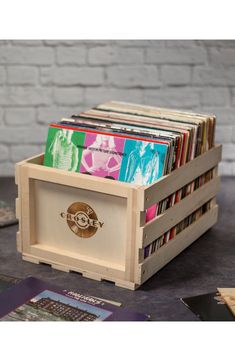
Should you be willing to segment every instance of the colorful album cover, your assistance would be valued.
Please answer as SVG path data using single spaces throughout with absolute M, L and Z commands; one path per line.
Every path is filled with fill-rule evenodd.
M 158 179 L 163 175 L 168 147 L 166 144 L 162 144 L 138 140 L 134 141 L 130 140 L 126 140 L 124 149 L 124 153 L 128 155 L 123 159 L 119 180 L 130 183 L 141 185 L 148 185 L 154 182 Z M 146 214 L 146 222 L 150 221 L 155 217 L 157 209 L 157 203 L 147 209 Z
M 83 131 L 71 129 L 67 127 L 58 125 L 53 125 L 49 127 L 44 163 L 44 165 L 66 170 L 78 172 L 122 181 L 140 185 L 148 185 L 160 178 L 163 174 L 168 148 L 168 144 L 157 142 L 132 138 L 127 138 L 124 136 L 119 136 L 85 130 Z
M 49 290 L 45 290 L 34 297 L 24 304 L 12 311 L 1 319 L 1 321 L 102 321 L 109 317 L 112 313 L 111 311 L 105 310 L 83 302 L 81 302 L 65 295 L 60 294 Z
M 148 185 L 160 178 L 163 174 L 165 162 L 168 146 L 165 144 L 161 144 L 152 142 L 137 140 L 135 141 L 127 139 L 125 143 L 124 152 L 126 155 L 123 159 L 122 165 L 120 173 L 119 180 L 130 183 L 141 185 Z
M 87 133 L 86 136 L 83 148 L 83 151 L 81 160 L 80 173 L 90 174 L 95 176 L 104 177 L 117 180 L 119 179 L 119 174 L 122 162 L 123 150 L 125 139 L 113 136 L 101 134 L 91 133 Z
M 97 132 L 86 129 L 76 129 L 60 124 L 55 124 L 50 126 L 48 133 L 48 137 L 45 154 L 44 165 L 65 170 L 73 171 L 111 179 L 139 185 L 149 185 L 158 179 L 163 175 L 166 161 L 169 144 L 168 142 L 151 141 L 133 137 L 127 137 L 123 134 L 118 136 L 102 132 Z M 154 218 L 158 209 L 156 204 L 146 210 L 146 222 Z
M 149 316 L 114 305 L 97 298 L 76 293 L 69 291 L 64 291 L 53 285 L 33 277 L 28 277 L 0 294 L 0 321 L 144 321 L 149 320 Z
M 81 132 L 77 132 L 73 130 L 61 128 L 49 127 L 46 148 L 44 161 L 44 165 L 47 166 L 70 171 L 79 172 L 83 148 L 83 144 L 85 139 L 85 133 Z

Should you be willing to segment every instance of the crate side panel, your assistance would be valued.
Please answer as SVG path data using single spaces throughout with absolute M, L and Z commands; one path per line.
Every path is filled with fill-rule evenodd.
M 158 216 L 153 220 L 148 223 L 143 227 L 141 227 L 139 232 L 141 239 L 138 241 L 142 248 L 146 246 L 166 232 L 200 207 L 215 196 L 219 190 L 220 186 L 220 177 L 215 177 L 210 181 L 205 184 L 167 210 L 166 212 Z
M 43 165 L 44 157 L 44 153 L 40 153 L 42 154 L 39 154 L 36 156 L 26 159 L 25 162 L 32 164 L 41 165 Z
M 137 282 L 141 284 L 143 283 L 169 262 L 176 256 L 192 243 L 210 228 L 217 222 L 218 214 L 218 206 L 216 205 L 210 210 L 196 221 L 180 233 L 172 240 L 168 243 L 160 248 L 159 250 L 144 261 L 139 267 L 139 282 Z
M 163 177 L 159 180 L 150 186 L 146 187 L 142 187 L 138 192 L 138 207 L 140 211 L 144 211 L 146 209 L 150 207 L 154 204 L 164 199 L 168 196 L 180 189 L 184 186 L 191 182 L 196 178 L 217 165 L 221 159 L 221 155 L 222 149 L 221 145 L 218 145 L 215 147 L 179 168 L 175 170 L 171 173 Z

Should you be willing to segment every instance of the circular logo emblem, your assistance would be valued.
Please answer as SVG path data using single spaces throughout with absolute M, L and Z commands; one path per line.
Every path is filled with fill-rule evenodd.
M 75 202 L 68 207 L 67 213 L 62 212 L 61 217 L 67 219 L 67 223 L 70 229 L 78 236 L 84 238 L 88 238 L 92 236 L 96 233 L 98 228 L 103 226 L 103 222 L 100 222 L 95 212 L 88 204 L 80 202 Z

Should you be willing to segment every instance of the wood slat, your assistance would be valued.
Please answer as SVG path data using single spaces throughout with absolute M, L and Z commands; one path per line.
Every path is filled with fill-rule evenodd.
M 29 178 L 34 179 L 40 180 L 48 182 L 55 183 L 78 188 L 83 189 L 88 189 L 92 191 L 124 197 L 126 198 L 128 196 L 128 192 L 130 188 L 135 189 L 139 187 L 137 186 L 122 182 L 114 181 L 109 179 L 71 172 L 66 171 L 38 165 L 34 164 L 26 163 L 22 167 L 27 169 Z
M 41 263 L 40 262 L 51 265 L 53 269 L 54 268 L 62 270 L 66 270 L 66 272 L 71 271 L 77 272 L 82 274 L 83 276 L 94 279 L 95 274 L 96 276 L 96 280 L 108 280 L 115 283 L 115 285 L 121 287 L 126 288 L 132 290 L 134 290 L 139 286 L 132 282 L 118 277 L 123 275 L 121 273 L 117 274 L 117 270 L 113 270 L 116 274 L 102 274 L 102 272 L 99 268 L 92 265 L 93 269 L 97 268 L 96 271 L 93 272 L 87 269 L 87 264 L 74 265 L 66 260 L 66 262 L 53 261 L 51 256 L 45 255 L 42 248 L 40 251 L 40 247 L 34 246 L 34 251 L 38 250 L 36 256 L 33 251 L 29 254 L 23 254 L 22 256 L 23 260 L 37 264 Z M 57 252 L 56 257 L 57 259 Z
M 16 218 L 19 219 L 20 217 L 20 200 L 21 199 L 17 198 L 15 200 L 15 210 Z
M 170 229 L 196 210 L 208 201 L 214 197 L 219 190 L 220 186 L 220 177 L 215 177 L 210 181 L 205 184 L 167 210 L 166 212 L 158 216 L 154 219 L 146 224 L 144 227 L 140 227 L 138 235 L 139 238 L 137 242 L 138 242 L 140 248 L 145 247 Z
M 138 285 L 143 283 L 169 262 L 176 256 L 192 243 L 210 228 L 216 223 L 218 216 L 218 207 L 217 205 L 202 216 L 199 219 L 177 235 L 176 237 L 153 254 L 149 257 L 144 260 L 144 262 L 139 265 L 139 272 L 138 279 L 134 280 Z
M 139 190 L 138 205 L 138 209 L 143 212 L 146 209 L 159 202 L 189 183 L 201 175 L 214 167 L 218 164 L 221 159 L 222 147 L 220 144 L 215 147 L 179 168 L 175 170 L 171 173 L 161 178 L 156 182 L 149 186 L 141 187 Z

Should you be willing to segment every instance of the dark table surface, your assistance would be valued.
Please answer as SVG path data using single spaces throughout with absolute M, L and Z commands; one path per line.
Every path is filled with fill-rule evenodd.
M 219 211 L 219 220 L 217 224 L 150 279 L 136 291 L 132 291 L 117 287 L 113 284 L 104 281 L 100 282 L 84 278 L 77 274 L 61 272 L 53 269 L 46 265 L 37 265 L 22 260 L 16 249 L 15 238 L 18 225 L 0 228 L 0 273 L 21 278 L 31 275 L 52 283 L 60 287 L 99 297 L 118 301 L 130 309 L 151 315 L 151 320 L 166 321 L 178 321 L 197 320 L 196 316 L 181 303 L 180 298 L 216 291 L 216 287 L 235 287 L 235 178 L 229 177 L 223 177 L 221 190 L 218 195 Z M 14 206 L 17 189 L 12 178 L 0 178 L 0 200 L 5 200 Z

